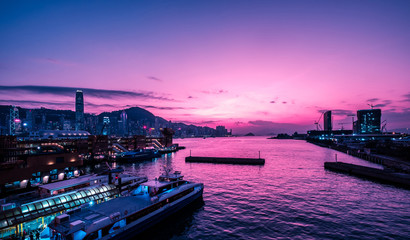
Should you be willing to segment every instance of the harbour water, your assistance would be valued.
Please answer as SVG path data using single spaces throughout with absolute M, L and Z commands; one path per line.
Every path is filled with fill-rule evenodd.
M 129 171 L 146 176 L 151 179 L 160 176 L 164 165 L 183 172 L 187 180 L 205 183 L 204 200 L 205 204 L 186 214 L 182 214 L 174 220 L 165 223 L 149 232 L 149 239 L 319 239 L 407 239 L 410 235 L 410 191 L 392 186 L 324 170 L 324 161 L 334 161 L 336 153 L 338 161 L 373 166 L 378 166 L 333 150 L 319 147 L 304 141 L 267 139 L 263 137 L 237 137 L 239 138 L 176 139 L 173 141 L 187 148 L 167 155 L 154 161 L 123 165 Z M 236 165 L 199 163 L 185 163 L 185 157 L 190 155 L 190 150 L 194 156 L 258 157 L 258 150 L 266 161 L 265 166 Z

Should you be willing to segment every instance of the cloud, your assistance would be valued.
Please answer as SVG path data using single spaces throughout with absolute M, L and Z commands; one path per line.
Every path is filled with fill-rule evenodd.
M 330 109 L 321 109 L 316 111 L 319 113 L 323 113 L 327 111 L 331 111 L 332 113 L 332 115 L 344 116 L 353 114 L 355 113 L 351 110 L 339 109 L 328 110 Z
M 403 95 L 403 96 L 405 99 L 401 101 L 406 102 L 410 102 L 410 93 Z
M 378 107 L 385 107 L 389 104 L 377 104 L 375 105 L 372 106 L 377 108 Z
M 369 101 L 367 102 L 375 103 L 381 101 L 383 102 L 381 103 L 379 103 L 375 105 L 372 106 L 375 107 L 385 107 L 391 104 L 393 102 L 390 100 L 382 100 L 378 98 L 373 98 L 366 101 Z
M 287 104 L 287 102 L 285 101 L 283 101 L 282 104 Z
M 253 121 L 249 121 L 248 123 L 252 125 L 263 126 L 267 126 L 275 124 L 275 123 L 271 121 L 260 120 L 257 120 Z
M 377 98 L 370 98 L 372 99 L 368 99 L 367 101 L 372 103 L 375 102 L 379 101 L 381 99 Z
M 336 110 L 332 110 L 332 114 L 334 115 L 343 116 L 350 115 L 354 114 L 354 112 L 350 110 L 338 109 L 334 109 Z
M 192 99 L 194 97 L 192 96 L 188 96 L 188 99 Z
M 275 101 L 270 101 L 270 103 L 275 103 Z
M 217 90 L 207 91 L 208 90 L 201 91 L 202 93 L 207 94 L 221 94 L 228 93 L 228 92 L 227 90 L 219 89 L 221 90 Z
M 142 108 L 154 109 L 165 110 L 172 110 L 187 109 L 197 109 L 195 108 L 176 107 L 162 107 L 150 105 L 136 105 Z
M 248 124 L 235 127 L 234 132 L 240 134 L 244 134 L 250 132 L 251 132 L 258 135 L 268 135 L 274 133 L 294 133 L 295 131 L 300 132 L 305 132 L 312 127 L 309 125 L 302 125 L 287 123 L 281 123 L 263 120 L 252 120 L 254 121 L 249 121 Z
M 152 76 L 148 76 L 147 78 L 155 81 L 161 82 L 164 81 L 156 77 Z
M 77 65 L 76 63 L 60 60 L 52 58 L 35 58 L 37 59 L 33 59 L 33 61 L 41 63 L 45 63 L 50 64 L 50 63 L 56 65 L 69 66 L 73 66 Z
M 46 94 L 70 96 L 74 96 L 75 92 L 79 89 L 83 90 L 84 94 L 85 95 L 98 98 L 110 99 L 119 98 L 132 98 L 151 99 L 167 101 L 175 101 L 175 100 L 160 96 L 156 96 L 153 92 L 140 92 L 117 90 L 111 90 L 88 88 L 60 87 L 56 86 L 39 86 L 26 85 L 22 86 L 0 86 L 0 93 L 3 92 L 6 94 L 12 92 L 14 93 L 20 91 L 20 92 L 38 94 Z
M 46 106 L 44 105 L 50 106 L 54 106 L 67 107 L 72 106 L 74 105 L 74 101 L 54 102 L 37 101 L 21 100 L 10 100 L 0 99 L 0 104 L 9 105 L 16 105 L 16 106 L 29 104 L 35 106 Z
M 215 124 L 221 122 L 218 120 L 212 120 L 196 121 L 192 121 L 182 120 L 179 122 L 182 122 L 186 124 L 190 124 L 200 126 L 200 125 L 209 124 Z

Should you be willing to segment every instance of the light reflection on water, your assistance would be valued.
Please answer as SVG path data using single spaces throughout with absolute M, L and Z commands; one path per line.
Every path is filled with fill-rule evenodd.
M 168 234 L 162 235 L 159 228 L 154 238 L 191 239 L 264 239 L 281 238 L 304 239 L 344 239 L 407 238 L 410 234 L 410 191 L 342 174 L 326 171 L 323 167 L 324 161 L 334 161 L 336 153 L 338 161 L 373 166 L 377 165 L 328 149 L 319 147 L 302 141 L 292 140 L 271 140 L 261 137 L 244 137 L 240 138 L 177 139 L 173 141 L 187 148 L 174 153 L 168 154 L 156 160 L 124 166 L 128 170 L 152 179 L 161 175 L 164 164 L 183 173 L 186 179 L 205 184 L 204 207 L 192 213 L 191 217 L 182 220 L 182 228 L 172 230 L 172 224 L 179 224 L 171 222 Z M 258 150 L 266 161 L 265 166 L 257 166 L 197 163 L 185 163 L 185 157 L 190 155 L 190 149 L 193 156 L 258 157 Z

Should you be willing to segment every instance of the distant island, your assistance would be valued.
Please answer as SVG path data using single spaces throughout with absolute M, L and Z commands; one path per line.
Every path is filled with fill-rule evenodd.
M 255 136 L 255 133 L 254 135 L 251 131 L 250 133 L 248 133 L 245 135 L 243 136 Z

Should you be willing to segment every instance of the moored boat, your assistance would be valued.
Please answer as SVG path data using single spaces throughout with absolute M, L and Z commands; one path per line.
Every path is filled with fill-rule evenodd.
M 125 152 L 122 153 L 117 156 L 116 161 L 127 162 L 136 162 L 140 161 L 151 160 L 151 159 L 161 157 L 162 154 L 156 150 L 154 149 L 140 149 L 142 150 L 137 150 L 133 151 Z
M 105 203 L 86 208 L 82 208 L 75 212 L 61 215 L 53 220 L 49 226 L 53 230 L 55 235 L 59 235 L 65 239 L 81 240 L 86 239 L 125 239 L 130 238 L 161 221 L 170 215 L 181 210 L 196 200 L 202 198 L 204 185 L 201 183 L 194 183 L 184 180 L 180 172 L 171 173 L 167 172 L 156 179 L 143 183 L 128 196 L 115 199 Z

